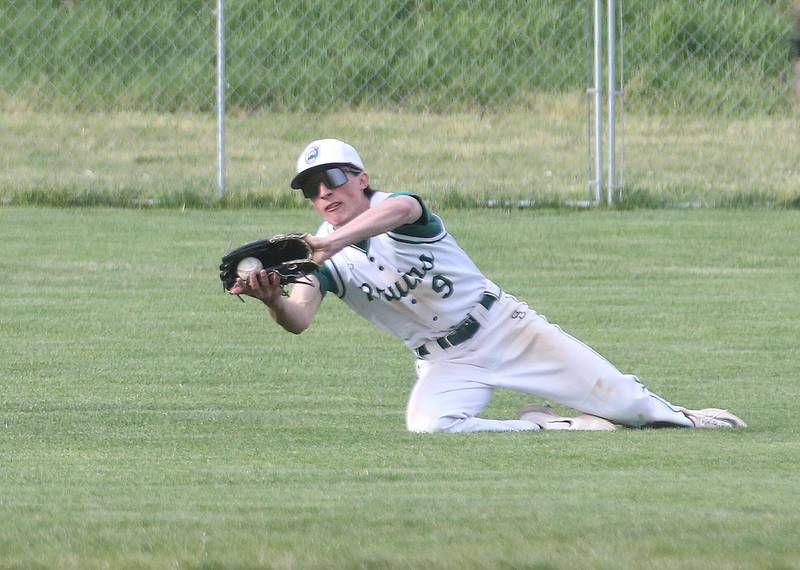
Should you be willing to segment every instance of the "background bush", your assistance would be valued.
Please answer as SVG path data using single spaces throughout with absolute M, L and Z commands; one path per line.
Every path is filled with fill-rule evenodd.
M 227 3 L 227 35 L 228 104 L 242 110 L 323 110 L 343 105 L 434 110 L 530 105 L 540 93 L 581 92 L 590 72 L 588 54 L 592 3 L 555 0 L 497 2 L 486 0 L 373 0 L 281 1 L 240 0 Z M 0 68 L 0 106 L 97 110 L 211 111 L 214 107 L 215 63 L 215 19 L 211 2 L 197 0 L 11 1 L 0 3 L 0 40 L 4 53 Z M 785 112 L 791 104 L 788 70 L 791 9 L 788 1 L 739 0 L 690 2 L 686 0 L 630 0 L 624 3 L 626 94 L 634 108 L 663 111 L 723 111 L 733 113 Z

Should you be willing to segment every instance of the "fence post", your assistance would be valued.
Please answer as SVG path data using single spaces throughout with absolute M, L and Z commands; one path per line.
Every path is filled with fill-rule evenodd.
M 615 106 L 616 88 L 616 57 L 615 44 L 616 40 L 615 19 L 615 6 L 616 0 L 607 0 L 607 71 L 608 75 L 607 88 L 608 133 L 607 138 L 608 153 L 607 174 L 607 197 L 608 205 L 612 206 L 614 199 L 616 159 L 616 110 Z
M 224 0 L 217 0 L 217 13 L 216 40 L 217 62 L 217 150 L 217 185 L 220 198 L 224 196 L 225 192 L 225 75 L 224 26 L 225 22 L 224 15 L 224 8 L 225 4 Z
M 594 180 L 595 190 L 595 204 L 599 205 L 601 201 L 603 172 L 602 157 L 602 0 L 594 0 L 594 94 L 594 106 L 595 164 Z
M 616 6 L 618 0 L 606 0 L 606 33 L 607 81 L 605 85 L 607 112 L 607 165 L 606 181 L 607 201 L 608 206 L 613 204 L 618 183 L 617 178 L 617 112 L 616 97 L 622 95 L 622 85 L 617 91 L 617 51 Z M 595 205 L 600 205 L 603 192 L 603 168 L 602 145 L 603 136 L 602 123 L 603 102 L 602 61 L 603 52 L 602 31 L 603 0 L 594 0 L 594 87 L 588 90 L 594 94 L 594 175 Z M 619 67 L 621 78 L 623 65 L 621 61 Z M 620 29 L 620 43 L 622 38 Z
M 795 74 L 795 89 L 797 101 L 800 104 L 800 0 L 794 0 L 794 10 L 795 24 L 794 35 L 792 39 L 794 60 L 793 62 Z

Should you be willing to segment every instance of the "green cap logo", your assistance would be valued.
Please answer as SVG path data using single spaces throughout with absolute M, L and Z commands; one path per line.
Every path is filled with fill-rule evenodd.
M 319 146 L 314 146 L 309 149 L 306 155 L 305 160 L 306 163 L 309 164 L 313 162 L 318 158 L 319 154 Z

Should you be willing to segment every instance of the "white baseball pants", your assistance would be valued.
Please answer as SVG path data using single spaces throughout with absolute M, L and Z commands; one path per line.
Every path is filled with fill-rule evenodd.
M 471 314 L 481 325 L 475 336 L 459 345 L 443 349 L 434 342 L 428 344 L 431 353 L 416 361 L 417 380 L 409 399 L 406 418 L 408 430 L 415 432 L 523 431 L 540 429 L 536 423 L 516 419 L 500 420 L 479 418 L 478 414 L 487 406 L 495 389 L 503 388 L 522 392 L 618 423 L 636 427 L 651 424 L 668 424 L 691 427 L 691 421 L 671 404 L 643 386 L 635 376 L 621 373 L 608 361 L 589 347 L 566 333 L 511 295 L 501 293 L 497 302 L 488 310 L 479 305 Z

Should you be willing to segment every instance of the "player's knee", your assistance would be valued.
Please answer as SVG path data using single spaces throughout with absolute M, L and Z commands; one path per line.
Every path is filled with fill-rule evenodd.
M 408 431 L 416 433 L 459 432 L 458 426 L 464 420 L 450 416 L 443 416 L 423 414 L 418 412 L 407 414 L 406 423 Z
M 407 414 L 406 421 L 407 430 L 414 433 L 433 433 L 438 431 L 438 418 L 435 416 L 424 414 L 417 412 Z

